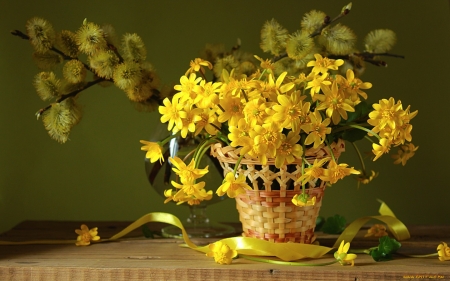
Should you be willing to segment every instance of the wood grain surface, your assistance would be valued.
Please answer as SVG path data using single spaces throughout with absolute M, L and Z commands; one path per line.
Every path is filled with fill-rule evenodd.
M 450 261 L 440 262 L 437 257 L 425 258 L 410 258 L 397 255 L 393 261 L 375 263 L 369 255 L 359 254 L 354 267 L 335 264 L 327 266 L 289 266 L 255 262 L 241 258 L 234 260 L 231 265 L 219 265 L 204 254 L 181 246 L 183 240 L 162 238 L 150 239 L 144 238 L 139 228 L 119 241 L 95 244 L 87 247 L 78 247 L 73 244 L 43 245 L 0 246 L 0 280 L 37 280 L 50 281 L 73 280 L 202 280 L 208 281 L 217 280 L 249 281 L 258 280 L 403 280 L 411 279 L 432 280 L 450 280 Z M 42 239 L 76 239 L 74 230 L 80 227 L 82 222 L 26 221 L 0 236 L 0 240 L 19 241 Z M 450 243 L 450 225 L 446 226 L 408 226 L 412 238 L 402 242 L 401 252 L 407 254 L 418 254 L 435 253 L 437 245 L 442 241 Z M 130 222 L 84 222 L 90 227 L 98 227 L 100 237 L 108 238 L 126 227 Z M 367 248 L 378 245 L 376 238 L 363 238 L 363 230 L 352 243 L 352 248 Z M 337 236 L 318 233 L 320 245 L 332 246 Z M 316 260 L 301 260 L 310 263 L 322 263 L 335 260 L 331 254 Z M 218 239 L 192 239 L 198 245 L 208 244 Z M 164 224 L 148 224 L 150 228 L 157 231 Z M 231 224 L 236 227 L 237 236 L 240 232 L 239 224 Z

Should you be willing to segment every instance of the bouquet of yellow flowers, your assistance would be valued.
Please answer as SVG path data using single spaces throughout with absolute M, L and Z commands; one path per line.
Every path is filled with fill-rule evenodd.
M 34 49 L 33 58 L 41 70 L 35 77 L 33 83 L 40 98 L 51 103 L 37 112 L 50 136 L 61 143 L 67 142 L 71 129 L 81 120 L 82 111 L 77 101 L 78 94 L 94 85 L 114 85 L 125 92 L 127 96 L 138 108 L 146 110 L 159 109 L 161 123 L 168 123 L 168 136 L 157 142 L 141 141 L 151 162 L 169 161 L 178 177 L 172 184 L 175 188 L 166 190 L 166 200 L 195 205 L 212 198 L 213 194 L 200 179 L 208 172 L 208 167 L 201 167 L 200 159 L 217 143 L 234 148 L 237 159 L 233 171 L 226 174 L 225 179 L 215 193 L 234 197 L 247 190 L 259 188 L 237 171 L 249 159 L 263 165 L 273 163 L 274 169 L 285 169 L 286 165 L 294 164 L 297 171 L 293 185 L 302 187 L 303 192 L 293 197 L 295 205 L 313 204 L 315 200 L 305 193 L 305 189 L 325 184 L 333 184 L 344 177 L 355 174 L 359 183 L 367 183 L 376 176 L 375 172 L 367 172 L 355 142 L 362 139 L 371 141 L 374 161 L 394 147 L 399 147 L 394 163 L 404 165 L 417 149 L 412 143 L 410 120 L 418 114 L 391 97 L 369 105 L 366 91 L 373 87 L 371 83 L 362 81 L 360 77 L 368 64 L 387 66 L 380 56 L 402 57 L 388 53 L 396 41 L 395 33 L 387 28 L 370 31 L 364 40 L 364 51 L 358 52 L 355 47 L 356 36 L 349 27 L 335 22 L 351 11 L 351 2 L 333 19 L 323 12 L 314 10 L 303 15 L 300 30 L 290 33 L 273 18 L 262 26 L 260 48 L 273 56 L 269 60 L 243 52 L 239 43 L 227 52 L 222 45 L 208 45 L 202 57 L 191 60 L 189 69 L 180 77 L 180 84 L 170 89 L 162 87 L 153 66 L 147 61 L 147 55 L 143 41 L 136 33 L 126 33 L 119 42 L 113 27 L 109 25 L 100 26 L 86 20 L 76 32 L 65 30 L 56 33 L 51 23 L 35 16 L 26 23 L 26 34 L 14 29 L 12 34 L 29 41 Z M 189 163 L 178 157 L 167 158 L 163 156 L 166 145 L 174 138 L 195 139 L 198 145 L 189 155 L 191 159 Z M 353 145 L 361 159 L 362 167 L 358 170 L 345 163 L 338 163 L 338 156 L 345 141 Z M 307 159 L 318 150 L 331 152 L 312 161 Z M 63 62 L 61 80 L 52 69 Z M 92 80 L 88 81 L 88 72 L 92 72 Z M 86 56 L 86 62 L 80 59 L 81 54 Z
M 371 142 L 374 162 L 393 147 L 399 147 L 398 154 L 394 155 L 395 163 L 404 165 L 417 149 L 412 143 L 410 120 L 417 116 L 417 111 L 411 112 L 409 105 L 405 108 L 400 101 L 393 98 L 382 99 L 371 105 L 367 102 L 368 96 L 366 91 L 373 87 L 371 83 L 362 81 L 358 76 L 363 72 L 365 62 L 381 65 L 387 64 L 377 59 L 391 48 L 395 41 L 395 34 L 389 30 L 377 30 L 369 33 L 365 41 L 366 50 L 360 53 L 354 52 L 354 36 L 350 29 L 340 24 L 330 24 L 350 11 L 349 3 L 333 21 L 321 12 L 313 11 L 305 15 L 302 22 L 302 30 L 290 34 L 274 20 L 266 22 L 261 31 L 261 48 L 275 56 L 269 60 L 254 57 L 259 64 L 251 64 L 248 57 L 241 54 L 214 58 L 213 62 L 200 58 L 192 60 L 189 68 L 174 88 L 177 92 L 171 98 L 167 97 L 159 108 L 161 123 L 168 123 L 168 137 L 158 142 L 141 141 L 151 162 L 164 161 L 164 146 L 173 138 L 199 138 L 198 146 L 192 153 L 189 163 L 178 157 L 167 158 L 177 176 L 177 181 L 172 181 L 173 189 L 165 190 L 166 200 L 194 205 L 212 198 L 212 190 L 207 191 L 201 178 L 208 172 L 208 167 L 200 167 L 200 160 L 216 142 L 235 148 L 238 159 L 232 172 L 227 173 L 223 182 L 215 192 L 220 196 L 226 194 L 232 198 L 248 190 L 259 188 L 235 172 L 243 159 L 250 159 L 264 165 L 271 161 L 277 170 L 294 162 L 300 170 L 294 184 L 301 187 L 302 191 L 291 199 L 296 206 L 314 205 L 316 199 L 305 193 L 305 189 L 315 187 L 318 182 L 330 185 L 349 175 L 357 175 L 358 182 L 367 183 L 377 175 L 374 171 L 367 172 L 355 141 L 365 139 Z M 363 168 L 359 170 L 339 162 L 332 152 L 326 157 L 312 161 L 306 160 L 311 153 L 321 149 L 332 151 L 344 141 L 351 143 L 359 154 Z M 207 79 L 207 69 L 213 70 L 213 79 Z

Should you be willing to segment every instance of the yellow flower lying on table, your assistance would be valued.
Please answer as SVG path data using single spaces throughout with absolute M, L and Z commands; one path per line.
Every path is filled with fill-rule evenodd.
M 381 224 L 374 224 L 370 229 L 369 227 L 367 234 L 366 233 L 364 237 L 368 237 L 372 236 L 377 237 L 387 236 L 388 234 L 386 231 L 386 226 L 385 226 Z
M 91 241 L 98 241 L 100 240 L 100 236 L 98 236 L 98 229 L 97 227 L 90 229 L 85 224 L 81 224 L 81 229 L 77 229 L 75 230 L 76 234 L 78 234 L 76 245 L 79 246 L 86 246 L 90 245 Z
M 442 261 L 450 261 L 450 248 L 445 242 L 441 242 L 443 243 L 439 244 L 437 248 L 438 252 L 439 260 Z
M 238 254 L 236 250 L 231 249 L 228 245 L 220 241 L 217 242 L 209 245 L 210 253 L 209 251 L 206 255 L 209 257 L 214 257 L 215 262 L 217 263 L 226 265 L 231 264 L 233 258 L 235 258 Z
M 350 243 L 348 242 L 344 244 L 344 241 L 342 241 L 339 247 L 338 252 L 337 250 L 334 254 L 334 257 L 338 260 L 341 265 L 344 265 L 349 264 L 352 266 L 354 266 L 354 260 L 356 259 L 357 255 L 355 254 L 347 254 L 348 251 L 350 247 Z

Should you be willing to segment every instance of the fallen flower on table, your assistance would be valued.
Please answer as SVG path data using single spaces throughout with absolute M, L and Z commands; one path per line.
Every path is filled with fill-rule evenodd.
M 90 245 L 91 241 L 98 241 L 100 240 L 100 236 L 98 236 L 98 229 L 97 227 L 90 229 L 85 224 L 81 224 L 81 229 L 76 229 L 75 231 L 78 235 L 76 245 L 79 246 L 86 246 Z
M 445 242 L 441 242 L 443 243 L 439 244 L 437 248 L 438 252 L 439 260 L 442 261 L 449 261 L 450 259 L 450 248 Z
M 385 231 L 387 230 L 385 226 L 381 224 L 375 224 L 370 228 L 368 230 L 364 237 L 372 237 L 370 236 L 379 237 L 386 236 L 389 234 Z
M 334 257 L 338 260 L 341 265 L 344 265 L 349 264 L 352 266 L 354 266 L 354 260 L 356 259 L 357 255 L 355 254 L 347 254 L 347 253 L 350 248 L 350 244 L 349 242 L 345 243 L 346 242 L 342 241 L 337 252 L 334 253 Z
M 235 258 L 238 254 L 236 250 L 231 249 L 227 244 L 220 241 L 214 243 L 209 245 L 209 249 L 212 250 L 206 254 L 209 257 L 214 257 L 215 262 L 219 264 L 223 264 L 226 265 L 231 264 L 233 258 Z

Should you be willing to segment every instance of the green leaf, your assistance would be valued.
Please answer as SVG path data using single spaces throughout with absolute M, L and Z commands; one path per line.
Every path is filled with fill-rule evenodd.
M 370 251 L 370 254 L 374 260 L 378 262 L 381 261 L 387 261 L 392 259 L 392 254 L 396 252 L 401 246 L 401 242 L 400 244 L 396 239 L 388 237 L 389 236 L 384 236 L 379 239 L 379 246 Z
M 342 233 L 345 229 L 346 223 L 346 219 L 342 216 L 336 214 L 332 217 L 330 217 L 326 220 L 321 229 L 324 233 L 331 234 L 338 234 Z
M 355 111 L 353 112 L 349 112 L 347 113 L 348 117 L 345 123 L 350 123 L 362 118 L 369 114 L 371 110 L 371 108 L 367 103 L 367 102 L 363 100 L 358 104 L 355 107 Z
M 154 235 L 153 231 L 150 230 L 148 226 L 144 224 L 142 227 L 142 231 L 145 237 L 148 238 L 154 239 Z
M 355 142 L 364 138 L 367 134 L 367 132 L 359 129 L 354 128 L 352 129 L 348 129 L 344 132 L 342 133 L 341 138 L 347 141 L 351 142 Z

